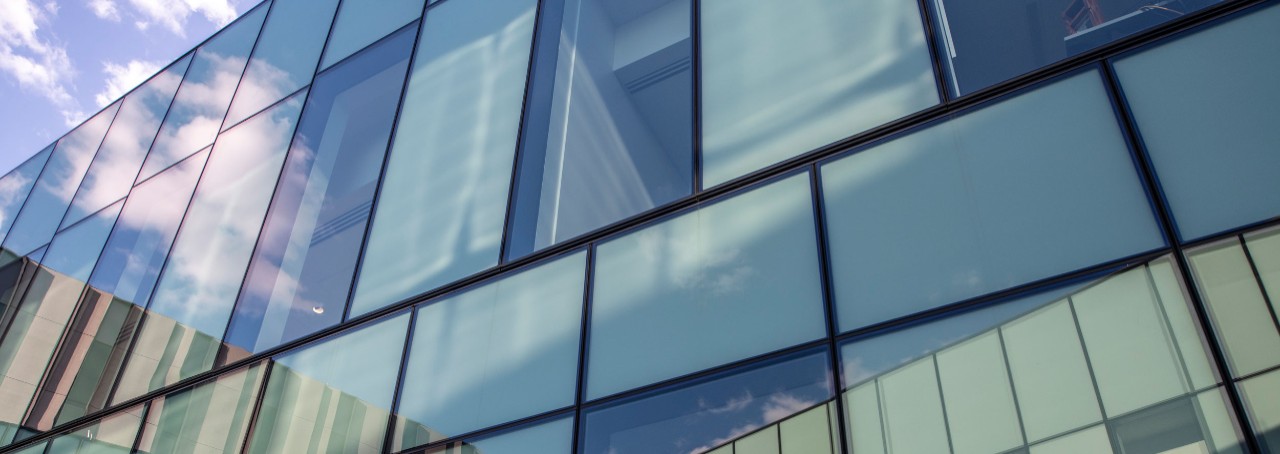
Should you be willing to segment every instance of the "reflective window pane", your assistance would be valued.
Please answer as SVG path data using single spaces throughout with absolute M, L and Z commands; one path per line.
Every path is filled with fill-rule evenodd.
M 223 124 L 223 129 L 231 127 L 311 82 L 338 5 L 338 0 L 278 0 L 273 3 L 265 24 Z
M 210 382 L 151 401 L 145 424 L 139 440 L 137 453 L 176 454 L 227 454 L 239 452 L 248 429 L 250 416 L 260 387 L 265 367 L 258 364 L 245 369 L 225 374 Z
M 272 367 L 249 447 L 248 453 L 314 452 L 381 453 L 410 317 L 407 312 L 278 358 Z
M 72 224 L 107 205 L 127 195 L 154 139 L 161 122 L 171 103 L 191 60 L 190 54 L 177 61 L 132 92 L 123 101 L 117 115 L 105 137 L 62 223 L 64 227 Z
M 530 426 L 523 426 L 513 430 L 477 439 L 451 443 L 427 450 L 422 454 L 569 454 L 571 450 L 573 423 L 572 416 L 549 422 L 545 422 Z
M 918 7 L 912 2 L 885 0 L 856 1 L 840 0 L 811 0 L 799 2 L 708 0 L 701 3 L 703 187 L 710 187 L 844 138 L 938 103 L 938 95 Z
M 590 329 L 587 398 L 595 398 L 822 337 L 826 333 L 808 174 L 797 175 L 630 234 L 598 246 Z
M 692 187 L 692 79 L 689 0 L 650 0 L 623 2 L 600 0 L 565 0 L 544 5 L 543 35 L 560 38 L 540 41 L 537 68 L 554 68 L 538 71 L 532 82 L 531 111 L 526 122 L 508 256 L 516 258 L 690 194 Z
M 844 344 L 841 348 L 849 438 L 858 452 L 919 452 L 992 453 L 1028 449 L 1032 452 L 1084 452 L 1078 429 L 1106 422 L 1116 443 L 1132 452 L 1240 452 L 1239 442 L 1202 339 L 1192 320 L 1194 316 L 1171 259 L 1164 258 L 1100 279 L 1059 288 Z M 1096 435 L 1109 450 L 1108 430 Z
M 243 72 L 270 3 L 264 2 L 221 31 L 197 50 L 138 178 L 140 182 L 171 165 L 213 143 Z
M 82 222 L 72 226 L 59 233 L 50 244 L 48 251 L 42 262 L 45 267 L 82 282 L 88 281 L 91 273 L 108 238 L 124 203 L 122 200 L 94 214 Z
M 574 404 L 584 286 L 586 254 L 580 252 L 467 292 L 419 308 L 400 401 L 393 452 Z
M 849 330 L 1160 247 L 1163 240 L 1101 81 L 1095 72 L 1085 72 L 965 114 L 821 166 L 837 309 L 840 330 Z
M 1280 249 L 1274 245 L 1280 238 L 1277 232 L 1269 232 L 1252 238 L 1243 246 L 1236 237 L 1189 252 L 1189 260 L 1199 289 L 1204 300 L 1233 373 L 1237 376 L 1252 374 L 1280 364 L 1280 332 L 1275 321 L 1275 300 L 1268 300 L 1268 295 L 1279 290 L 1272 282 L 1259 282 L 1254 273 L 1257 263 L 1271 264 L 1280 259 Z M 1274 271 L 1269 269 L 1268 277 L 1274 276 Z
M 466 0 L 445 2 L 431 9 L 426 15 L 399 123 L 397 129 L 350 313 L 356 316 L 497 265 L 519 126 L 536 6 L 536 0 Z
M 45 454 L 130 454 L 142 423 L 143 405 L 139 405 L 107 417 L 88 426 L 58 436 L 50 441 Z
M 327 68 L 418 18 L 422 15 L 424 0 L 346 0 L 340 5 L 328 42 L 320 68 Z
M 600 407 L 583 410 L 579 452 L 629 454 L 681 454 L 709 450 L 792 415 L 822 404 L 833 397 L 827 350 L 797 354 L 712 376 L 671 389 L 664 389 Z
M 144 322 L 113 401 L 118 402 L 207 370 L 214 364 L 220 343 L 282 165 L 302 102 L 300 94 L 222 134 L 214 147 L 161 276 L 149 307 L 151 313 Z
M 297 338 L 341 321 L 382 165 L 413 42 L 413 30 L 407 29 L 367 50 L 322 75 L 312 88 L 252 259 L 225 341 L 255 353 Z
M 1275 404 L 1280 401 L 1280 371 L 1273 371 L 1266 374 L 1245 380 L 1239 385 L 1246 402 L 1257 440 L 1270 452 L 1280 451 L 1280 407 Z
M 117 102 L 108 107 L 70 132 L 58 142 L 25 204 L 4 241 L 3 248 L 19 256 L 24 255 L 49 242 L 62 219 L 102 141 L 121 103 Z
M 1192 239 L 1280 215 L 1280 201 L 1259 195 L 1280 192 L 1280 181 L 1273 177 L 1280 168 L 1280 130 L 1242 119 L 1280 118 L 1280 86 L 1274 83 L 1280 68 L 1280 51 L 1270 44 L 1280 40 L 1280 7 L 1272 6 L 1116 61 L 1115 69 L 1183 239 Z
M 933 11 L 938 41 L 937 45 L 953 94 L 966 94 L 1110 43 L 1217 3 L 1220 0 L 1171 0 L 1165 1 L 1133 0 L 1034 0 L 987 5 L 982 5 L 953 0 L 927 0 Z
M 0 242 L 2 242 L 27 199 L 54 147 L 51 145 L 21 164 L 14 170 L 0 178 Z M 7 249 L 0 253 L 11 254 Z

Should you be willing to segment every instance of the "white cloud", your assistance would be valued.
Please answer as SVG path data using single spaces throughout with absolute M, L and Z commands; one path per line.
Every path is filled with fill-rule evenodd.
M 95 100 L 98 106 L 104 106 L 117 99 L 141 83 L 154 74 L 162 67 L 163 63 L 150 61 L 132 60 L 122 65 L 111 62 L 103 62 L 103 72 L 107 75 L 104 90 L 95 96 Z
M 193 14 L 197 14 L 220 28 L 235 19 L 238 15 L 232 0 L 128 0 L 129 5 L 133 8 L 132 13 L 139 17 L 134 24 L 141 30 L 146 30 L 153 24 L 159 24 L 176 35 L 185 37 L 185 31 L 188 20 Z
M 73 126 L 83 120 L 84 115 L 78 103 L 71 94 L 71 85 L 75 72 L 75 68 L 68 56 L 65 47 L 53 37 L 41 33 L 41 29 L 57 11 L 56 3 L 50 2 L 38 5 L 29 0 L 2 0 L 0 4 L 0 71 L 13 78 L 22 90 L 36 94 L 50 101 L 63 116 L 68 126 Z
M 114 0 L 89 0 L 89 7 L 98 18 L 109 20 L 115 22 L 119 22 L 121 19 L 119 11 Z

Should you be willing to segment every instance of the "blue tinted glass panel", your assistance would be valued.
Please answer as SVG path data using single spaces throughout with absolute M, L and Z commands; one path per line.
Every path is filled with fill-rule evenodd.
M 151 313 L 144 322 L 113 401 L 119 402 L 212 368 L 228 320 L 292 136 L 304 94 L 300 94 L 222 134 L 214 147 L 161 276 L 149 307 Z
M 338 5 L 338 0 L 276 0 L 273 5 L 236 93 L 223 124 L 224 129 L 231 127 L 311 82 Z
M 409 313 L 404 313 L 278 358 L 272 368 L 247 452 L 256 454 L 292 452 L 382 452 L 391 405 L 410 318 Z
M 27 199 L 54 147 L 52 144 L 20 165 L 13 171 L 0 178 L 0 242 L 3 241 L 24 203 Z
M 849 330 L 1159 247 L 1164 243 L 1098 74 L 1088 71 L 983 108 L 821 166 L 839 327 Z
M 701 2 L 703 157 L 703 187 L 710 187 L 866 130 L 937 103 L 938 95 L 917 3 L 892 0 L 814 0 L 799 2 L 709 0 Z
M 1280 40 L 1280 7 L 1273 6 L 1114 62 L 1115 68 L 1182 237 L 1189 240 L 1280 215 L 1280 200 L 1263 195 L 1280 192 L 1280 180 L 1273 177 L 1280 168 L 1280 130 L 1254 120 L 1280 117 L 1280 87 L 1274 82 L 1280 69 L 1280 50 L 1270 44 Z
M 681 454 L 704 451 L 786 417 L 823 403 L 832 398 L 834 392 L 827 350 L 790 356 L 760 364 L 755 364 L 679 386 L 674 389 L 666 389 L 583 411 L 579 452 L 629 454 Z
M 50 245 L 42 264 L 46 267 L 80 281 L 87 281 L 109 236 L 124 203 L 122 200 L 88 217 L 84 221 L 59 232 Z
M 113 294 L 118 299 L 145 307 L 182 218 L 208 155 L 207 150 L 193 156 L 133 189 L 90 280 L 90 284 L 101 292 Z
M 521 112 L 536 5 L 536 0 L 466 1 L 445 2 L 427 12 L 402 111 L 398 128 L 387 167 L 352 306 L 352 317 L 497 265 Z
M 1106 0 L 1040 0 L 979 5 L 956 0 L 927 0 L 933 11 L 944 71 L 954 94 L 966 94 L 1123 38 L 1218 3 L 1220 0 Z
M 513 420 L 572 405 L 576 385 L 586 254 L 578 253 L 447 299 L 419 308 L 401 396 L 393 451 L 403 450 Z
M 597 246 L 594 276 L 586 396 L 595 398 L 820 338 L 826 331 L 808 173 L 799 174 Z
M 4 249 L 16 255 L 24 255 L 49 242 L 60 223 L 107 131 L 120 105 L 118 101 L 82 124 L 62 138 L 57 144 L 22 210 L 17 217 L 3 244 Z
M 425 0 L 347 0 L 342 2 L 337 14 L 321 65 L 321 69 L 327 68 L 418 18 L 422 15 Z
M 123 102 L 116 117 L 107 133 L 97 154 L 88 170 L 79 190 L 62 223 L 64 227 L 73 224 L 93 212 L 127 195 L 142 164 L 164 116 L 186 71 L 191 59 L 188 55 L 155 76 L 130 94 Z
M 424 454 L 451 454 L 458 453 L 479 454 L 569 454 L 572 450 L 573 417 L 566 417 L 561 419 L 531 426 L 523 426 L 510 431 L 477 439 L 451 443 L 424 451 Z
M 407 29 L 323 74 L 312 87 L 252 260 L 225 341 L 256 353 L 341 321 L 389 138 L 413 42 L 413 30 Z
M 221 31 L 197 50 L 139 176 L 139 181 L 144 180 L 195 152 L 213 143 L 243 72 L 269 6 L 269 2 L 265 2 Z
M 560 38 L 540 41 L 537 68 L 555 68 L 538 72 L 533 79 L 531 110 L 525 132 L 508 254 L 513 259 L 690 194 L 692 187 L 692 47 L 690 19 L 691 8 L 688 0 L 649 0 L 626 2 L 595 0 L 565 0 L 544 6 L 543 35 Z

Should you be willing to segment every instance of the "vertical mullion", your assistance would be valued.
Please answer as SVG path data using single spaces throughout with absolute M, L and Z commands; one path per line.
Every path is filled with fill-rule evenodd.
M 426 24 L 427 9 L 433 5 L 427 0 L 424 3 L 424 9 L 418 20 L 418 30 L 410 51 L 410 55 L 396 108 L 395 109 L 386 147 L 376 182 L 373 196 L 370 200 L 370 211 L 355 258 L 356 262 L 353 271 L 352 279 L 347 291 L 347 295 L 340 323 L 350 320 L 350 310 L 363 269 L 364 261 L 374 222 L 378 213 L 379 203 L 384 189 L 386 173 L 394 151 L 399 129 L 399 125 L 417 61 L 418 51 Z M 337 17 L 341 3 L 335 11 L 334 24 L 336 25 Z M 323 60 L 322 56 L 317 65 L 317 71 Z M 328 38 L 324 46 L 327 52 Z M 330 37 L 334 27 L 330 27 Z
M 939 103 L 944 104 L 954 99 L 946 82 L 948 72 L 943 69 L 942 60 L 946 57 L 938 47 L 938 32 L 932 15 L 941 13 L 932 11 L 928 4 L 928 0 L 917 0 L 917 4 L 927 45 L 929 50 L 930 59 L 934 77 L 935 85 L 939 98 Z M 960 89 L 957 83 L 953 88 L 958 95 Z
M 264 3 L 271 3 L 266 6 L 267 10 L 257 32 L 250 50 L 245 59 L 245 64 L 241 71 L 231 98 L 228 102 L 216 134 L 220 136 L 226 126 L 226 120 L 229 115 L 231 106 L 234 102 L 250 63 L 252 62 L 252 58 L 256 53 L 260 40 L 270 18 L 275 5 L 274 0 L 265 0 Z
M 844 430 L 847 425 L 843 395 L 843 380 L 840 365 L 838 344 L 835 339 L 839 331 L 836 315 L 834 285 L 831 267 L 831 260 L 827 238 L 827 227 L 825 215 L 825 202 L 822 184 L 820 166 L 815 162 L 809 166 L 808 173 L 810 178 L 812 211 L 814 216 L 820 274 L 827 334 L 826 339 L 833 386 L 839 433 L 840 452 L 849 451 L 848 435 Z
M 693 144 L 692 151 L 692 189 L 691 194 L 699 194 L 702 189 L 702 111 L 701 94 L 702 79 L 701 38 L 701 0 L 691 0 L 691 33 L 692 41 L 691 45 L 692 51 L 692 101 L 693 135 L 692 140 Z
M 1124 136 L 1128 144 L 1163 233 L 1173 250 L 1173 258 L 1186 294 L 1190 299 L 1202 335 L 1206 340 L 1215 364 L 1217 373 L 1232 406 L 1231 411 L 1244 434 L 1243 439 L 1250 452 L 1264 452 L 1259 443 L 1245 409 L 1243 396 L 1237 387 L 1232 386 L 1232 373 L 1228 366 L 1226 353 L 1210 320 L 1207 303 L 1195 287 L 1194 275 L 1185 253 L 1171 209 L 1159 183 L 1157 174 L 1137 125 L 1136 118 L 1130 108 L 1111 59 L 1104 59 L 1100 67 L 1109 97 L 1116 112 Z
M 1267 310 L 1277 330 L 1280 331 L 1280 320 L 1275 311 L 1275 306 L 1263 283 L 1262 277 L 1243 233 L 1237 237 L 1242 250 L 1248 263 L 1261 295 L 1266 304 Z
M 248 452 L 258 421 L 258 417 L 267 394 L 269 390 L 269 384 L 275 363 L 275 361 L 268 359 L 262 366 L 262 380 L 258 387 L 258 391 L 248 417 L 249 417 L 245 430 L 245 434 L 238 452 L 243 454 Z
M 399 366 L 396 382 L 393 389 L 392 404 L 389 414 L 383 445 L 381 452 L 386 453 L 393 452 L 392 447 L 396 426 L 396 420 L 398 412 L 403 388 L 407 373 L 407 367 L 412 349 L 413 338 L 415 333 L 418 311 L 416 307 L 410 309 L 410 317 L 405 339 L 405 344 L 402 350 L 402 357 Z
M 594 271 L 596 256 L 596 243 L 588 244 L 585 270 L 583 302 L 580 330 L 577 379 L 575 388 L 572 433 L 571 452 L 576 453 L 580 451 L 582 435 L 582 409 L 586 387 L 586 372 L 589 342 L 589 332 L 593 291 L 594 287 Z

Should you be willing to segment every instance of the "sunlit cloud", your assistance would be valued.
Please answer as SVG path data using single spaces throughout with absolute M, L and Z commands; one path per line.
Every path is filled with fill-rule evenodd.
M 192 15 L 197 15 L 221 28 L 236 18 L 238 14 L 235 5 L 229 0 L 128 0 L 129 12 L 134 21 L 135 26 L 141 30 L 148 30 L 152 24 L 157 24 L 176 35 L 184 37 L 188 22 Z M 111 0 L 97 0 L 97 2 L 111 3 Z
M 76 72 L 63 44 L 41 28 L 48 25 L 58 9 L 56 3 L 48 2 L 39 5 L 30 0 L 0 0 L 0 71 L 12 78 L 22 90 L 45 98 L 59 111 L 68 127 L 83 121 L 84 113 L 71 93 L 73 79 Z
M 119 10 L 113 0 L 90 0 L 88 6 L 96 17 L 114 22 L 119 22 L 121 18 Z
M 163 62 L 136 60 L 132 60 L 123 64 L 119 64 L 112 62 L 104 62 L 102 71 L 107 77 L 103 91 L 94 96 L 96 103 L 100 106 L 104 106 L 128 92 L 154 74 L 163 66 Z

